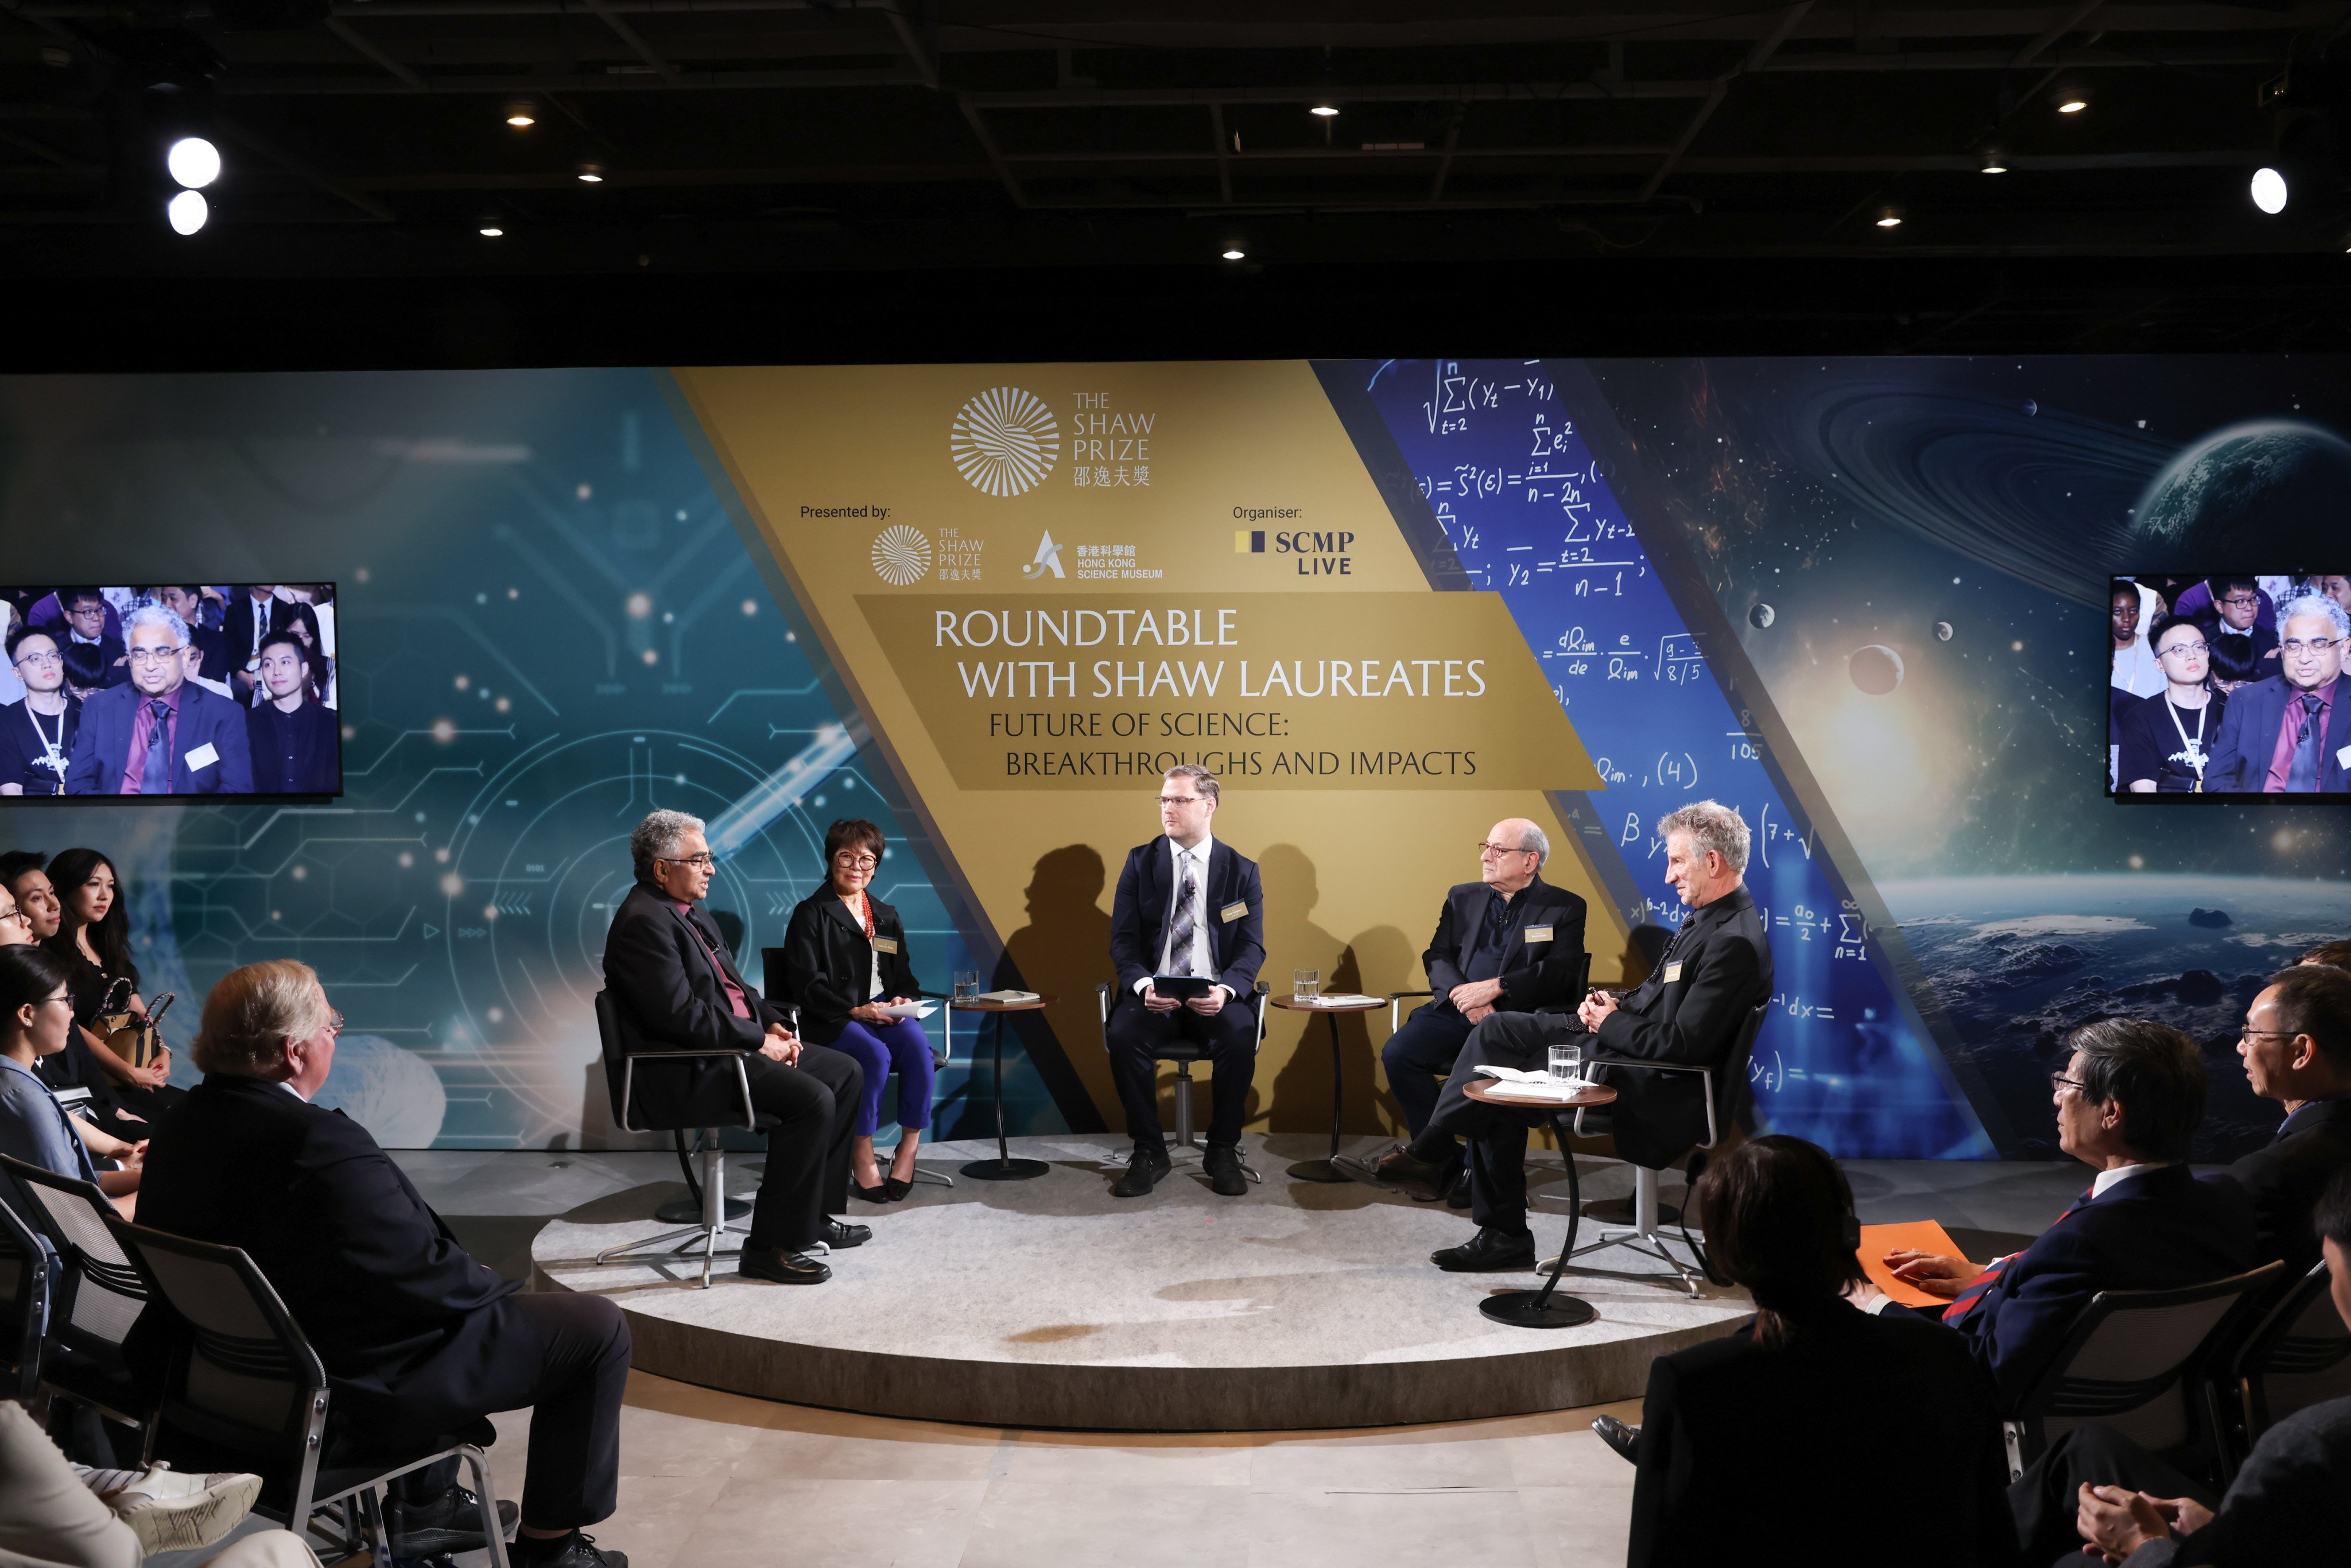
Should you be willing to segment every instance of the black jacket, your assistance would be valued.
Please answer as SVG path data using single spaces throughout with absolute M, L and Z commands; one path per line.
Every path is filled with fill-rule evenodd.
M 2280 673 L 2231 693 L 2206 770 L 2206 792 L 2262 793 L 2290 702 L 2299 703 L 2300 695 Z M 2320 750 L 2316 791 L 2325 793 L 2351 792 L 2351 768 L 2346 768 L 2342 755 L 2351 748 L 2351 682 L 2338 676 Z
M 282 712 L 267 700 L 247 711 L 246 729 L 254 789 L 262 793 L 334 794 L 340 790 L 340 739 L 335 712 L 308 698 L 290 713 Z
M 1743 885 L 1688 915 L 1652 976 L 1626 994 L 1595 1034 L 1603 1054 L 1722 1069 L 1734 1040 L 1753 1009 L 1772 994 L 1773 962 L 1761 916 Z M 1704 1081 L 1695 1072 L 1650 1072 L 1619 1068 L 1606 1070 L 1606 1082 L 1627 1096 L 1611 1118 L 1620 1155 L 1640 1165 L 1660 1169 L 1707 1138 Z
M 2011 1568 L 2019 1560 L 2000 1425 L 1983 1384 L 1957 1337 L 1929 1322 L 1871 1318 L 1840 1302 L 1778 1349 L 1754 1346 L 1751 1320 L 1729 1335 L 1653 1361 L 1644 1405 L 1626 1568 L 1694 1568 L 1760 1554 L 1727 1542 L 1750 1542 L 1771 1560 L 1839 1564 L 1879 1562 L 1885 1554 L 1889 1511 L 1929 1527 L 1904 1532 L 1899 1556 L 1909 1568 Z
M 2323 1188 L 2335 1174 L 2351 1163 L 2351 1099 L 2308 1103 L 2285 1121 L 2268 1145 L 2248 1154 L 2210 1179 L 2230 1181 L 2243 1190 L 2253 1206 L 2256 1238 L 2253 1264 L 2283 1259 L 2287 1281 L 2301 1279 L 2318 1260 L 2321 1248 L 2312 1225 L 2313 1209 Z
M 830 1046 L 844 1030 L 850 1009 L 875 999 L 869 992 L 878 946 L 883 996 L 916 997 L 920 988 L 910 964 L 903 922 L 893 907 L 867 894 L 875 929 L 875 940 L 870 944 L 859 919 L 828 884 L 799 903 L 792 912 L 785 940 L 785 983 L 800 1012 L 799 1035 L 811 1043 Z
M 1229 988 L 1235 1000 L 1249 998 L 1263 961 L 1263 899 L 1258 866 L 1221 840 L 1211 839 L 1205 904 L 1215 976 L 1209 977 Z M 1112 917 L 1111 956 L 1117 969 L 1121 994 L 1132 995 L 1135 983 L 1156 974 L 1165 941 L 1175 893 L 1170 841 L 1162 836 L 1131 851 L 1118 878 Z
M 743 978 L 708 915 L 696 905 L 691 924 L 659 891 L 641 882 L 622 900 L 609 928 L 603 959 L 606 984 L 625 1019 L 638 1033 L 637 1049 L 758 1051 L 770 1024 L 788 1022 L 786 1015 Z M 661 1124 L 727 1124 L 742 1113 L 734 1068 L 721 1061 L 679 1064 L 683 1071 L 654 1073 L 639 1067 L 633 1100 L 642 1116 Z M 736 1017 L 708 956 L 715 951 L 726 974 L 742 988 L 752 1018 Z
M 454 1379 L 495 1353 L 496 1315 L 482 1310 L 521 1287 L 471 1259 L 365 1128 L 339 1113 L 304 1103 L 280 1085 L 256 1079 L 213 1073 L 205 1077 L 152 1132 L 140 1202 L 140 1223 L 183 1236 L 244 1249 L 269 1281 L 320 1356 L 340 1403 L 350 1393 L 362 1412 L 389 1413 L 417 1379 Z
M 2212 1564 L 2219 1568 L 2309 1568 L 2343 1562 L 2346 1539 L 2351 1539 L 2351 1493 L 2343 1483 L 2351 1471 L 2351 1397 L 2312 1405 L 2283 1418 L 2259 1438 L 2204 1529 L 2184 1538 L 2145 1544 L 2126 1561 L 2136 1568 L 2174 1568 L 2175 1564 Z
M 1499 978 L 1504 988 L 1494 1005 L 1499 1011 L 1531 1011 L 1542 1007 L 1582 1001 L 1574 993 L 1582 970 L 1586 907 L 1583 898 L 1546 883 L 1538 875 L 1518 894 L 1509 913 Z M 1466 971 L 1491 902 L 1499 895 L 1481 882 L 1457 884 L 1449 890 L 1433 938 L 1422 959 L 1438 1006 L 1450 1007 L 1446 995 L 1468 979 Z

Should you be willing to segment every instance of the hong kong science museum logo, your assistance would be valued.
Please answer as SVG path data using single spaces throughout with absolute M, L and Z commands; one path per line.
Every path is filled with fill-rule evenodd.
M 989 389 L 971 398 L 956 414 L 950 430 L 950 455 L 959 473 L 977 489 L 1000 498 L 1021 495 L 1038 486 L 1051 471 L 1060 455 L 1061 438 L 1057 421 L 1046 402 L 1023 389 L 1007 386 Z

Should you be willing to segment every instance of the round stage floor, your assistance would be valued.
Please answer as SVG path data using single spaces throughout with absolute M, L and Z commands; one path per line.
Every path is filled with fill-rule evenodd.
M 834 1279 L 820 1287 L 785 1287 L 739 1278 L 723 1253 L 710 1290 L 699 1290 L 700 1249 L 673 1263 L 594 1265 L 596 1253 L 671 1228 L 650 1218 L 654 1204 L 683 1190 L 673 1183 L 617 1195 L 553 1220 L 537 1236 L 532 1257 L 542 1287 L 606 1294 L 628 1312 L 638 1369 L 730 1392 L 887 1416 L 1011 1427 L 1161 1430 L 1249 1430 L 1407 1424 L 1560 1409 L 1639 1396 L 1652 1358 L 1725 1333 L 1751 1310 L 1742 1294 L 1709 1290 L 1705 1299 L 1627 1276 L 1570 1272 L 1562 1287 L 1598 1309 L 1594 1322 L 1573 1330 L 1527 1330 L 1492 1322 L 1477 1310 L 1483 1295 L 1535 1282 L 1530 1274 L 1446 1274 L 1426 1258 L 1473 1235 L 1468 1215 L 1357 1184 L 1314 1185 L 1285 1179 L 1286 1164 L 1323 1152 L 1311 1138 L 1248 1139 L 1243 1155 L 1267 1178 L 1239 1199 L 1215 1197 L 1191 1159 L 1142 1200 L 1109 1197 L 1123 1141 L 1071 1136 L 1014 1140 L 1014 1153 L 1051 1162 L 1049 1175 L 1025 1182 L 922 1185 L 902 1204 L 852 1207 L 872 1240 L 831 1258 Z M 1587 1199 L 1630 1188 L 1623 1166 L 1580 1161 Z M 925 1166 L 947 1172 L 994 1147 L 962 1143 L 925 1150 Z M 1548 1255 L 1564 1233 L 1563 1203 L 1537 1206 L 1538 1247 Z M 1599 1253 L 1587 1261 L 1636 1272 L 1656 1266 L 1630 1253 Z M 758 1155 L 729 1156 L 730 1190 L 747 1188 Z

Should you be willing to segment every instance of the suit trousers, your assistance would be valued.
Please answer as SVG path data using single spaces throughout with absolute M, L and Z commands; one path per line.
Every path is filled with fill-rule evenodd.
M 1405 1120 L 1408 1138 L 1417 1137 L 1427 1126 L 1435 1112 L 1440 1088 L 1473 1027 L 1450 1003 L 1440 1000 L 1416 1009 L 1382 1048 L 1381 1058 L 1390 1087 Z
M 1212 1111 L 1206 1141 L 1211 1146 L 1236 1146 L 1239 1140 L 1255 1066 L 1257 1019 L 1253 1007 L 1231 999 L 1211 1019 L 1182 1007 L 1168 1014 L 1155 1013 L 1131 994 L 1120 999 L 1111 1012 L 1106 1033 L 1113 1080 L 1124 1109 L 1128 1133 L 1138 1146 L 1164 1150 L 1165 1140 L 1156 1095 L 1156 1051 L 1178 1040 L 1200 1046 L 1212 1064 Z
M 755 1113 L 776 1120 L 768 1132 L 765 1172 L 755 1201 L 748 1246 L 765 1250 L 799 1251 L 822 1238 L 827 1217 L 847 1209 L 851 1145 L 857 1116 L 865 1093 L 863 1071 L 853 1055 L 827 1047 L 806 1045 L 797 1065 L 787 1065 L 754 1052 L 745 1060 Z
M 2208 1485 L 2191 1479 L 2126 1437 L 2106 1427 L 2085 1426 L 2065 1431 L 2009 1487 L 2009 1497 L 2026 1564 L 2048 1564 L 2063 1559 L 2077 1564 L 2095 1561 L 2082 1555 L 2083 1542 L 2077 1531 L 2078 1489 L 2083 1485 L 2126 1487 L 2160 1498 L 2190 1497 L 2210 1509 L 2218 1509 L 2218 1494 Z
M 1531 1113 L 1480 1103 L 1467 1097 L 1466 1086 L 1479 1076 L 1475 1070 L 1483 1063 L 1531 1070 L 1547 1063 L 1550 1040 L 1581 1030 L 1573 1018 L 1523 1013 L 1496 1013 L 1470 1030 L 1440 1092 L 1428 1127 L 1414 1141 L 1415 1154 L 1432 1158 L 1429 1145 L 1442 1134 L 1462 1134 L 1470 1140 L 1468 1157 L 1473 1218 L 1482 1228 L 1520 1235 L 1529 1232 L 1524 1164 Z

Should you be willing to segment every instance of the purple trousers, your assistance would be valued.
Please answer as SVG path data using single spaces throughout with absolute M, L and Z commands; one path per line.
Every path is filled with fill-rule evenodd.
M 863 1069 L 863 1092 L 852 1128 L 853 1135 L 870 1137 L 877 1130 L 885 1082 L 893 1070 L 899 1076 L 898 1121 L 903 1128 L 920 1130 L 930 1125 L 935 1071 L 933 1049 L 926 1033 L 915 1019 L 900 1019 L 880 1026 L 850 1020 L 831 1047 L 856 1058 Z

